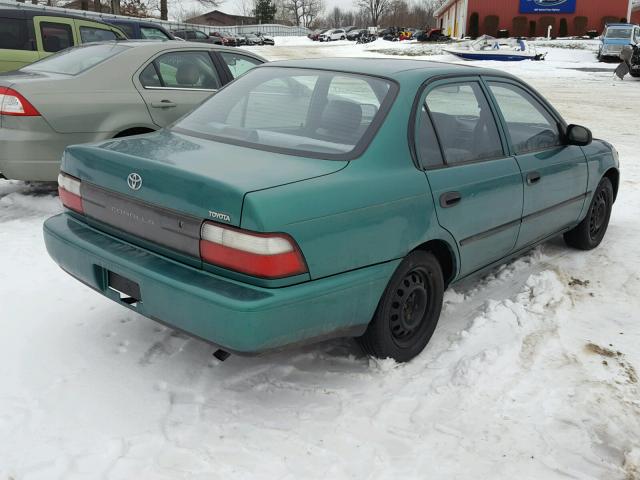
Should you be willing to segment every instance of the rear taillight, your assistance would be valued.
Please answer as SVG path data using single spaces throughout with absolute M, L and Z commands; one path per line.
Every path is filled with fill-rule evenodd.
M 10 88 L 4 87 L 0 87 L 0 114 L 14 116 L 40 116 L 40 114 L 33 105 L 29 102 L 18 92 Z
M 58 177 L 58 182 L 59 186 L 58 190 L 60 199 L 64 206 L 79 213 L 84 213 L 83 209 L 81 191 L 81 181 L 74 177 L 68 175 L 64 173 L 60 173 Z
M 306 273 L 308 270 L 302 254 L 294 240 L 286 234 L 265 234 L 246 231 L 216 224 L 209 222 L 205 222 L 201 230 L 200 251 L 201 257 L 205 262 L 252 276 L 271 279 L 288 277 Z

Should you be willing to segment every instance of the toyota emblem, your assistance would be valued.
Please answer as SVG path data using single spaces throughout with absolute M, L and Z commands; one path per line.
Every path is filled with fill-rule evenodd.
M 136 191 L 140 189 L 142 185 L 142 177 L 137 173 L 130 173 L 128 176 L 127 181 L 128 185 L 132 190 Z

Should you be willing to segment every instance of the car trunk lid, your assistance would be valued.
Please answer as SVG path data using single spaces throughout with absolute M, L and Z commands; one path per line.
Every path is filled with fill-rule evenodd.
M 246 194 L 333 173 L 343 168 L 348 162 L 311 159 L 289 156 L 206 140 L 162 130 L 154 134 L 113 140 L 96 145 L 73 146 L 68 148 L 63 159 L 62 170 L 82 181 L 86 215 L 121 231 L 191 256 L 197 256 L 197 240 L 202 221 L 207 219 L 234 226 L 240 226 L 243 202 Z

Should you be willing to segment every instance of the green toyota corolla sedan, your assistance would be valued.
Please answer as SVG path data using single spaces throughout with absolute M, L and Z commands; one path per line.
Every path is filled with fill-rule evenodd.
M 229 352 L 252 354 L 332 337 L 356 337 L 371 356 L 407 361 L 419 354 L 433 335 L 441 310 L 444 289 L 455 282 L 503 262 L 545 240 L 563 233 L 567 244 L 583 251 L 597 247 L 604 237 L 619 184 L 619 164 L 616 150 L 581 126 L 569 125 L 536 91 L 518 79 L 498 71 L 411 60 L 325 59 L 278 62 L 259 66 L 232 83 L 168 129 L 148 135 L 68 148 L 63 157 L 58 191 L 67 211 L 46 221 L 44 235 L 49 254 L 65 271 L 105 296 L 148 317 L 204 339 Z

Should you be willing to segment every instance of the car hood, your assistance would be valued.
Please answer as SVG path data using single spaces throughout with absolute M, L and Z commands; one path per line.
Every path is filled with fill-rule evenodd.
M 63 158 L 62 171 L 103 188 L 129 196 L 141 201 L 201 218 L 213 218 L 236 226 L 240 225 L 244 196 L 249 193 L 331 174 L 344 168 L 349 162 L 316 159 L 280 154 L 212 141 L 165 130 L 151 134 L 112 140 L 97 144 L 68 147 Z M 137 192 L 128 187 L 127 177 L 133 172 L 142 176 L 142 186 Z

